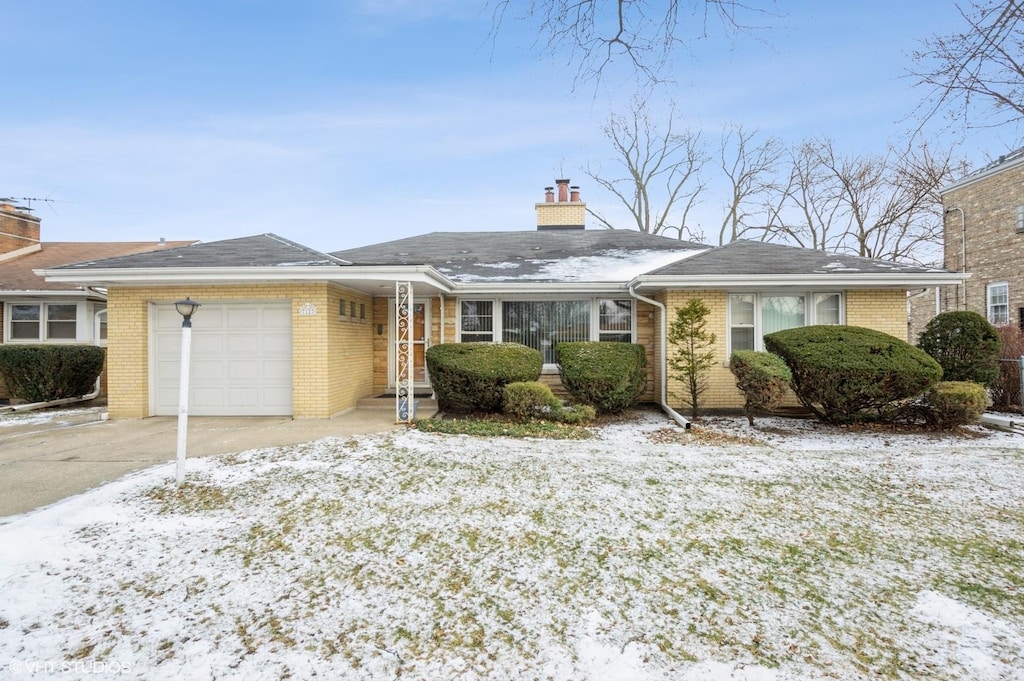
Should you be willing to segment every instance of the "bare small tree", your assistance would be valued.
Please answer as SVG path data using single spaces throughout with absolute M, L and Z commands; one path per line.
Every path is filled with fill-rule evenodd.
M 611 144 L 624 177 L 609 180 L 609 175 L 588 165 L 585 172 L 627 209 L 637 229 L 642 233 L 658 234 L 675 228 L 678 239 L 689 238 L 700 239 L 701 235 L 687 224 L 688 215 L 705 187 L 700 173 L 709 159 L 703 148 L 700 133 L 689 130 L 675 131 L 676 120 L 674 107 L 670 109 L 662 130 L 652 120 L 644 102 L 638 100 L 629 115 L 613 115 L 602 130 Z M 595 210 L 587 209 L 605 228 L 616 228 L 610 218 Z
M 493 9 L 492 34 L 496 34 L 507 18 L 531 24 L 537 32 L 537 40 L 551 56 L 569 53 L 570 61 L 577 66 L 576 80 L 600 79 L 606 68 L 614 62 L 624 61 L 651 83 L 660 82 L 668 64 L 672 62 L 674 52 L 717 31 L 732 35 L 749 31 L 766 18 L 775 16 L 773 0 L 672 0 L 654 3 L 643 0 L 614 0 L 608 3 L 594 0 L 490 0 Z
M 747 233 L 765 234 L 765 219 L 761 219 L 759 224 L 751 224 L 748 218 L 764 215 L 765 209 L 780 192 L 777 176 L 778 166 L 786 151 L 779 138 L 769 137 L 760 143 L 756 143 L 757 131 L 746 131 L 741 125 L 732 125 L 723 130 L 720 148 L 720 167 L 728 183 L 729 192 L 724 207 L 724 215 L 718 234 L 718 244 L 722 245 L 744 237 Z
M 918 110 L 922 125 L 943 110 L 964 121 L 968 127 L 987 127 L 1020 123 L 1024 118 L 1024 4 L 1021 0 L 972 0 L 955 4 L 964 22 L 962 30 L 948 35 L 935 35 L 923 41 L 922 47 L 913 53 L 914 66 L 909 73 L 928 93 Z

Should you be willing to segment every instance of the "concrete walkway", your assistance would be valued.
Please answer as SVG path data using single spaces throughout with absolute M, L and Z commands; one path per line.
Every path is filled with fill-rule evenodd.
M 130 472 L 175 460 L 177 440 L 177 417 L 105 420 L 105 408 L 88 409 L 45 423 L 0 427 L 0 517 L 33 510 L 116 479 Z M 395 423 L 394 412 L 386 409 L 358 409 L 330 419 L 293 419 L 289 417 L 190 417 L 188 421 L 187 457 L 213 456 L 259 448 L 296 444 L 331 436 L 340 437 L 399 429 L 405 426 Z

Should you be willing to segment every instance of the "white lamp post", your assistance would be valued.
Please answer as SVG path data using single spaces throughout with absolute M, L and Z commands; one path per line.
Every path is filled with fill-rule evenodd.
M 191 348 L 191 317 L 200 304 L 187 298 L 174 303 L 178 313 L 183 316 L 180 368 L 179 395 L 179 404 L 177 434 L 176 483 L 179 487 L 184 479 L 184 469 L 186 454 L 186 448 Z

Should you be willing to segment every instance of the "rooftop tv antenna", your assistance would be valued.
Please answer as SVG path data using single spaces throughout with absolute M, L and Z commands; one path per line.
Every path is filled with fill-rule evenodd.
M 52 191 L 46 198 L 32 197 L 0 197 L 0 202 L 10 203 L 20 210 L 28 212 L 32 212 L 34 209 L 32 205 L 33 202 L 42 202 L 50 204 L 57 203 L 68 203 L 68 201 L 62 201 L 51 198 L 53 193 Z M 56 212 L 51 205 L 51 210 Z

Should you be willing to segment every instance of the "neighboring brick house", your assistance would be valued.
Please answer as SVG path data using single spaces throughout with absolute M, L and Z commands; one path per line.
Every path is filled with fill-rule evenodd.
M 181 320 L 172 303 L 187 296 L 203 304 L 192 319 L 191 413 L 199 415 L 286 415 L 323 418 L 356 407 L 360 398 L 431 389 L 423 352 L 434 343 L 484 341 L 521 342 L 543 353 L 544 380 L 559 387 L 554 345 L 562 340 L 631 341 L 647 347 L 649 371 L 645 400 L 682 406 L 673 396 L 683 387 L 666 374 L 666 328 L 689 298 L 700 297 L 713 310 L 708 325 L 717 337 L 707 408 L 740 409 L 744 401 L 726 364 L 735 349 L 762 349 L 764 333 L 809 324 L 848 324 L 875 328 L 900 337 L 906 332 L 906 291 L 962 283 L 962 274 L 746 240 L 716 248 L 630 230 L 585 229 L 586 210 L 577 190 L 561 179 L 536 206 L 536 228 L 512 231 L 437 232 L 326 254 L 269 233 L 47 270 L 46 280 L 108 289 L 111 418 L 177 414 Z
M 74 284 L 51 282 L 36 274 L 38 270 L 165 248 L 188 245 L 191 241 L 167 242 L 42 242 L 40 236 L 41 219 L 9 203 L 0 203 L 0 343 L 105 344 L 106 326 L 105 318 L 106 292 L 97 288 Z M 8 403 L 12 398 L 0 377 L 0 401 Z
M 938 292 L 928 289 L 911 296 L 911 341 L 915 339 L 929 319 L 939 312 L 964 309 L 977 312 L 996 325 L 1016 324 L 1024 328 L 1024 150 L 1018 150 L 941 189 L 944 212 L 944 266 L 946 270 L 970 273 L 970 278 L 960 285 L 947 287 Z

